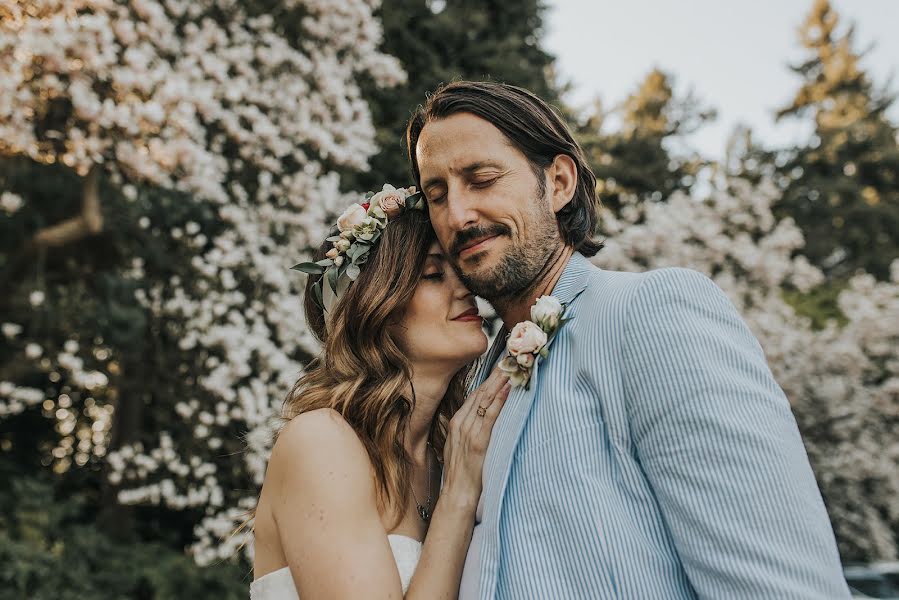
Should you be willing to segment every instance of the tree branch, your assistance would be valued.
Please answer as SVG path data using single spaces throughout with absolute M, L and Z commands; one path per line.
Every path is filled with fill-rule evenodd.
M 95 165 L 84 179 L 81 212 L 81 214 L 55 225 L 39 230 L 32 239 L 31 243 L 35 245 L 36 249 L 61 246 L 98 233 L 103 229 L 103 217 L 100 209 L 99 190 L 99 168 Z
M 17 277 L 35 254 L 42 249 L 62 246 L 97 234 L 103 230 L 103 219 L 100 205 L 99 188 L 100 167 L 95 165 L 84 179 L 80 214 L 57 224 L 39 230 L 23 246 L 20 252 L 10 260 L 6 268 L 0 277 L 0 289 L 8 289 L 8 284 Z

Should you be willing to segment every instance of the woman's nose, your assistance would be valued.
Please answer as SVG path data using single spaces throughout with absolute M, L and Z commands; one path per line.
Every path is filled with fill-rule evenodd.
M 454 268 L 448 266 L 447 271 L 447 281 L 451 287 L 454 297 L 458 299 L 466 299 L 473 295 L 464 285 Z

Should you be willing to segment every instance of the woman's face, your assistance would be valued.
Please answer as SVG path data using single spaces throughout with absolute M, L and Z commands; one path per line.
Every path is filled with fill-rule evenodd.
M 478 314 L 475 298 L 462 284 L 446 260 L 439 244 L 435 241 L 431 247 L 418 285 L 401 321 L 401 339 L 407 355 L 414 367 L 434 367 L 454 372 L 483 354 L 487 348 L 487 337 L 482 328 L 482 320 Z

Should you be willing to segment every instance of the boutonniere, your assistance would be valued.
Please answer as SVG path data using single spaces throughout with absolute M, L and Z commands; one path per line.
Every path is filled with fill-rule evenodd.
M 531 319 L 517 324 L 510 333 L 507 343 L 509 355 L 499 363 L 499 368 L 509 375 L 511 383 L 514 387 L 523 387 L 529 389 L 532 370 L 538 356 L 544 358 L 548 356 L 549 347 L 562 324 L 566 322 L 564 315 L 568 307 L 552 296 L 541 296 L 530 310 Z

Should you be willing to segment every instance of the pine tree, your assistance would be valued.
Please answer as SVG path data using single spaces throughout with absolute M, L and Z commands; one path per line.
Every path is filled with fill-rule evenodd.
M 882 279 L 889 277 L 889 263 L 899 255 L 899 148 L 896 125 L 890 122 L 885 113 L 896 97 L 883 90 L 877 90 L 860 64 L 862 55 L 854 50 L 853 30 L 838 34 L 839 17 L 827 0 L 817 0 L 800 30 L 800 40 L 810 57 L 792 69 L 804 80 L 792 102 L 778 112 L 778 118 L 810 116 L 814 121 L 814 134 L 808 144 L 783 153 L 780 162 L 785 184 L 784 194 L 776 209 L 777 215 L 793 217 L 805 233 L 807 257 L 831 276 L 842 277 L 862 268 Z
M 369 86 L 363 89 L 371 107 L 379 151 L 370 161 L 370 170 L 362 173 L 347 173 L 342 179 L 342 188 L 360 190 L 379 189 L 385 181 L 401 185 L 409 183 L 410 173 L 406 158 L 405 127 L 415 107 L 425 101 L 426 95 L 440 84 L 459 79 L 489 79 L 527 88 L 546 100 L 557 103 L 558 96 L 552 80 L 552 56 L 540 47 L 543 23 L 543 6 L 536 0 L 519 0 L 513 6 L 499 0 L 455 0 L 447 3 L 434 0 L 384 0 L 379 11 L 385 33 L 381 50 L 398 58 L 407 74 L 406 84 L 388 89 Z
M 676 191 L 689 191 L 695 182 L 696 175 L 705 163 L 697 155 L 673 154 L 668 143 L 691 133 L 714 115 L 713 111 L 703 109 L 692 95 L 681 98 L 675 97 L 669 75 L 655 68 L 643 80 L 636 91 L 627 98 L 618 110 L 621 115 L 621 127 L 616 131 L 607 134 L 601 131 L 608 116 L 598 104 L 592 116 L 578 128 L 580 140 L 597 177 L 599 197 L 603 205 L 617 213 L 626 205 L 639 205 L 648 201 L 658 202 L 667 198 Z

